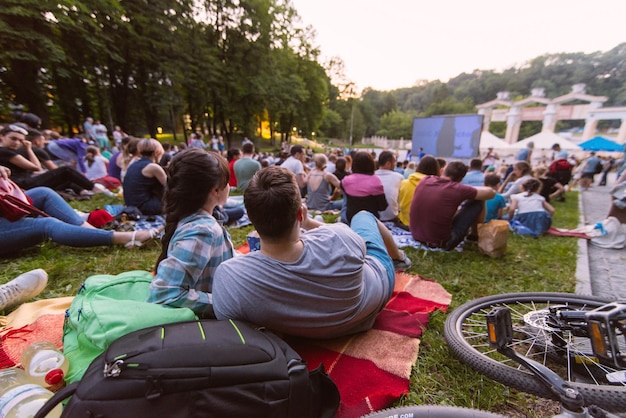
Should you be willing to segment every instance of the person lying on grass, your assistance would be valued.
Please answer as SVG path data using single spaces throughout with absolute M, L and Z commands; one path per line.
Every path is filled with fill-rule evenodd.
M 251 180 L 244 195 L 244 202 L 249 218 L 260 236 L 260 250 L 225 261 L 216 268 L 213 286 L 213 305 L 217 319 L 237 319 L 246 320 L 285 334 L 313 338 L 330 338 L 357 333 L 371 328 L 377 315 L 387 302 L 393 291 L 395 279 L 395 269 L 407 269 L 411 264 L 405 254 L 397 248 L 389 231 L 371 212 L 361 211 L 353 216 L 350 227 L 342 223 L 325 224 L 308 217 L 306 208 L 302 203 L 295 174 L 279 166 L 270 166 L 257 172 Z

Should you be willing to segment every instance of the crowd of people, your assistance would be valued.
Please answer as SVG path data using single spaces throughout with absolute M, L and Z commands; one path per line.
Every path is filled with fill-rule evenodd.
M 411 268 L 411 260 L 394 244 L 390 224 L 409 231 L 414 239 L 427 247 L 451 250 L 464 241 L 476 241 L 478 225 L 496 219 L 516 220 L 539 236 L 549 228 L 556 209 L 550 202 L 564 200 L 567 189 L 577 183 L 581 190 L 591 187 L 602 163 L 593 153 L 581 164 L 556 147 L 552 162 L 532 168 L 532 145 L 523 150 L 515 164 L 498 166 L 499 158 L 492 150 L 468 162 L 450 161 L 420 152 L 413 161 L 397 162 L 397 153 L 388 149 L 378 152 L 335 149 L 315 154 L 310 147 L 285 144 L 277 155 L 259 152 L 247 137 L 239 148 L 226 150 L 222 138 L 215 136 L 205 144 L 201 134 L 193 133 L 187 143 L 172 146 L 153 139 L 132 138 L 116 126 L 112 142 L 96 120 L 86 119 L 82 136 L 61 139 L 53 132 L 21 124 L 8 124 L 0 130 L 0 177 L 13 179 L 48 217 L 25 217 L 13 222 L 0 217 L 0 238 L 3 255 L 48 240 L 75 247 L 114 245 L 138 246 L 162 232 L 158 229 L 118 232 L 94 228 L 74 211 L 62 197 L 71 189 L 76 196 L 121 189 L 125 205 L 136 207 L 143 215 L 162 215 L 165 220 L 160 254 L 156 262 L 148 302 L 191 309 L 201 318 L 244 319 L 286 334 L 323 339 L 367 330 L 392 294 L 396 271 Z M 230 190 L 243 192 L 245 212 L 260 238 L 260 250 L 238 256 L 226 227 L 243 215 L 243 208 L 226 208 Z M 325 223 L 312 212 L 336 213 L 339 222 Z M 44 275 L 32 273 L 16 283 L 36 282 L 39 288 Z M 31 288 L 23 291 L 17 301 L 34 294 Z

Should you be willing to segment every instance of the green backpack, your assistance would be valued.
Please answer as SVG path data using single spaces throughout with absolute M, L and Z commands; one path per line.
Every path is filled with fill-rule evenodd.
M 108 348 L 111 343 L 120 337 L 136 330 L 163 324 L 198 319 L 193 311 L 187 308 L 173 308 L 163 305 L 146 302 L 153 277 L 148 271 L 130 271 L 115 275 L 95 275 L 86 279 L 66 312 L 63 337 L 64 353 L 69 362 L 69 370 L 65 378 L 67 384 L 80 380 L 91 362 Z

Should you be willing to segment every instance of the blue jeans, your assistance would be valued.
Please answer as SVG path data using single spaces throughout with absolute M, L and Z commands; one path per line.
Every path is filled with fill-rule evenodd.
M 378 260 L 383 266 L 387 272 L 387 279 L 389 282 L 389 298 L 393 292 L 395 281 L 395 270 L 393 262 L 387 250 L 379 231 L 377 218 L 371 213 L 367 211 L 361 211 L 353 216 L 350 226 L 352 230 L 356 232 L 366 243 L 366 254 L 371 256 Z
M 47 187 L 36 187 L 25 192 L 33 201 L 34 206 L 46 212 L 50 217 L 23 218 L 13 223 L 0 217 L 0 254 L 9 254 L 38 244 L 50 240 L 59 244 L 75 247 L 84 247 L 112 245 L 113 232 L 104 230 L 81 227 L 84 221 L 57 193 Z
M 449 251 L 455 248 L 465 237 L 472 226 L 477 220 L 484 207 L 484 201 L 480 200 L 471 200 L 463 203 L 462 206 L 455 215 L 452 220 L 451 238 L 441 247 L 447 251 Z

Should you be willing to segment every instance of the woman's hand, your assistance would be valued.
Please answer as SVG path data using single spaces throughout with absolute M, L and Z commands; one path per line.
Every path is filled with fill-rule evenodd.
M 11 171 L 9 168 L 2 166 L 0 166 L 0 177 L 6 179 L 7 179 L 10 177 Z

